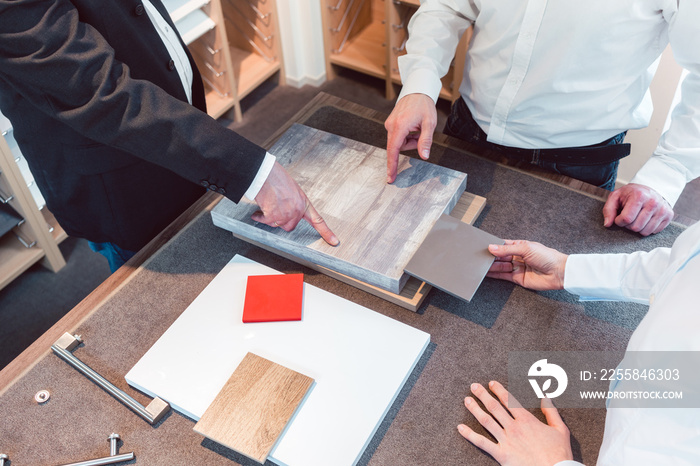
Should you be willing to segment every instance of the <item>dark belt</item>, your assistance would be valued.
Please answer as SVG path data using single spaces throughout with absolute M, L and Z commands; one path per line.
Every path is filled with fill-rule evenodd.
M 589 146 L 565 148 L 541 149 L 526 149 L 503 146 L 485 141 L 479 141 L 479 144 L 486 144 L 492 149 L 507 156 L 521 159 L 535 163 L 539 161 L 587 166 L 588 165 L 597 165 L 608 164 L 616 161 L 629 155 L 631 150 L 631 145 L 628 143 L 616 144 L 611 142 L 617 136 L 601 143 Z
M 454 103 L 460 119 L 466 119 L 469 125 L 475 129 L 477 133 L 471 142 L 509 157 L 515 158 L 535 164 L 541 161 L 546 162 L 567 164 L 583 166 L 609 164 L 619 160 L 629 155 L 631 150 L 631 145 L 627 143 L 613 143 L 615 139 L 623 140 L 625 133 L 621 133 L 603 142 L 589 146 L 562 148 L 540 149 L 529 149 L 510 147 L 488 142 L 486 133 L 482 130 L 474 120 L 464 100 L 460 98 Z

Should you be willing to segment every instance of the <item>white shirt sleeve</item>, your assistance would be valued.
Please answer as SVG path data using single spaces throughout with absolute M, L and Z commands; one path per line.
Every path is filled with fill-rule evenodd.
M 476 7 L 472 1 L 440 0 L 424 0 L 418 10 L 412 17 L 408 26 L 410 33 L 406 45 L 407 54 L 398 58 L 399 69 L 403 86 L 398 99 L 406 95 L 416 93 L 426 94 L 436 103 L 442 86 L 440 79 L 445 75 L 455 54 L 456 48 L 462 35 L 473 22 L 477 14 Z
M 554 466 L 584 466 L 583 463 L 571 460 L 564 460 L 566 461 L 561 461 L 555 464 Z
M 700 24 L 697 20 L 700 16 L 700 2 L 689 0 L 680 0 L 677 13 L 669 20 L 669 39 L 676 61 L 689 72 L 682 84 L 680 102 L 673 111 L 669 129 L 661 137 L 657 148 L 651 158 L 637 173 L 632 182 L 646 185 L 654 189 L 666 199 L 671 205 L 675 204 L 687 182 L 700 176 L 700 49 L 697 45 L 697 38 L 700 34 Z
M 670 264 L 671 248 L 657 248 L 650 252 L 637 252 L 629 254 L 601 254 L 569 255 L 566 265 L 564 283 L 564 287 L 568 292 L 579 295 L 583 298 L 590 298 L 634 302 L 644 304 L 649 304 L 650 291 Z
M 267 152 L 257 174 L 252 183 L 243 196 L 252 201 L 253 201 L 267 179 L 276 161 L 276 157 Z

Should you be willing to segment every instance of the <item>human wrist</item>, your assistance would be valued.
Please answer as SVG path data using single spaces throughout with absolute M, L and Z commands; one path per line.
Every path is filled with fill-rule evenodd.
M 268 152 L 266 152 L 265 156 L 256 176 L 251 184 L 244 194 L 244 197 L 250 200 L 255 200 L 262 187 L 267 180 L 276 161 L 276 157 Z
M 555 271 L 556 285 L 558 290 L 564 290 L 565 277 L 566 265 L 569 255 L 560 253 L 561 256 L 557 262 L 556 270 Z
M 442 85 L 440 78 L 433 71 L 426 69 L 419 69 L 411 72 L 408 76 L 404 77 L 404 73 L 402 73 L 402 88 L 398 97 L 397 102 L 407 95 L 416 94 L 424 94 L 431 98 L 433 103 L 437 103 Z

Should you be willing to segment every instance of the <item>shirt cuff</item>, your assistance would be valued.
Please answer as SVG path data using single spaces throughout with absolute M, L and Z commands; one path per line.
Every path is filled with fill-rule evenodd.
M 625 256 L 612 254 L 570 254 L 565 265 L 564 289 L 570 293 L 579 295 L 583 301 L 600 300 L 611 300 L 618 301 L 627 300 L 621 289 L 622 270 L 624 266 L 624 258 L 620 257 L 620 261 L 616 256 Z
M 439 77 L 430 69 L 420 68 L 413 71 L 409 74 L 401 72 L 403 86 L 398 98 L 397 102 L 403 97 L 410 94 L 416 94 L 418 93 L 428 95 L 436 104 L 438 99 L 442 85 Z M 403 78 L 407 74 L 407 78 Z M 401 67 L 400 62 L 398 67 Z
M 276 161 L 276 157 L 268 152 L 266 152 L 264 160 L 259 169 L 257 174 L 252 183 L 244 194 L 244 197 L 252 201 L 255 199 L 263 185 L 267 179 Z
M 566 461 L 561 461 L 555 464 L 554 466 L 585 466 L 584 464 L 573 460 L 564 460 Z
M 674 206 L 681 194 L 687 183 L 687 179 L 685 174 L 675 169 L 667 163 L 661 160 L 661 156 L 652 156 L 637 173 L 630 182 L 644 185 L 653 189 L 657 192 L 672 206 Z

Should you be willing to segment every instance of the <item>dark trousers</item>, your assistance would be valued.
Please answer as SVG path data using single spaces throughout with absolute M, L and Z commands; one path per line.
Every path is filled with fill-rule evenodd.
M 107 259 L 111 272 L 113 273 L 137 253 L 136 252 L 123 249 L 113 243 L 108 242 L 98 243 L 88 241 L 89 246 L 92 250 L 101 254 Z
M 619 159 L 629 154 L 629 144 L 623 144 L 626 132 L 621 133 L 602 143 L 584 147 L 553 149 L 522 149 L 509 147 L 491 143 L 486 140 L 487 136 L 474 120 L 463 99 L 459 98 L 453 105 L 443 132 L 448 135 L 467 141 L 481 150 L 494 152 L 513 160 L 532 164 L 554 173 L 568 176 L 611 191 L 615 188 Z

